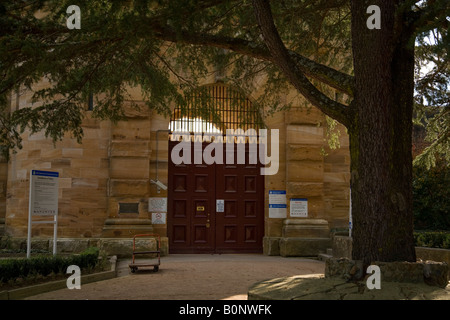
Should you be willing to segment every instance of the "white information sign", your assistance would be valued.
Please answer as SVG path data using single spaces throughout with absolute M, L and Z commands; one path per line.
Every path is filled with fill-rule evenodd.
M 284 190 L 269 190 L 269 218 L 286 218 L 287 213 L 286 196 L 286 191 Z
M 305 198 L 291 198 L 290 201 L 290 216 L 293 217 L 308 217 L 308 206 L 307 199 Z
M 53 254 L 56 255 L 57 249 L 57 236 L 58 214 L 58 181 L 59 173 L 57 172 L 35 170 L 31 170 L 30 175 L 29 203 L 28 222 L 27 249 L 27 258 L 29 258 L 31 253 L 31 237 L 32 233 L 31 230 L 33 224 L 54 224 L 53 249 Z M 53 216 L 53 221 L 32 221 L 33 216 Z
M 148 203 L 148 211 L 151 212 L 167 212 L 167 198 L 163 197 L 152 197 L 154 198 L 149 198 Z
M 166 224 L 166 213 L 164 212 L 160 213 L 152 213 L 152 224 Z
M 216 199 L 216 212 L 224 212 L 224 200 L 222 199 Z
M 58 214 L 58 179 L 59 173 L 55 172 L 35 170 L 32 170 L 31 174 L 30 189 L 30 211 L 32 216 L 53 216 Z

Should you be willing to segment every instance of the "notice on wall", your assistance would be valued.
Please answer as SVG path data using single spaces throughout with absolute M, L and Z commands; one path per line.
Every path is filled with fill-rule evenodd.
M 152 224 L 166 224 L 166 213 L 164 212 L 160 212 L 162 213 L 152 213 Z
M 290 201 L 290 216 L 293 217 L 308 217 L 308 203 L 306 198 L 291 198 Z
M 286 196 L 286 191 L 284 190 L 269 190 L 269 218 L 286 218 L 287 213 Z
M 224 212 L 224 200 L 222 199 L 216 199 L 216 212 Z
M 58 214 L 58 181 L 59 173 L 55 172 L 35 170 L 32 169 L 30 179 L 30 214 L 34 216 L 53 216 Z
M 167 198 L 163 197 L 153 197 L 148 199 L 148 212 L 167 212 Z

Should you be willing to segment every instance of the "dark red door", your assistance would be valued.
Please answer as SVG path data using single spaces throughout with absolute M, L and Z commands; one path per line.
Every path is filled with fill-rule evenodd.
M 246 150 L 245 164 L 237 164 L 236 151 L 234 164 L 230 164 L 216 165 L 216 199 L 224 199 L 224 212 L 216 212 L 216 252 L 262 252 L 262 241 L 264 230 L 264 177 L 260 175 L 260 164 L 250 164 L 249 157 L 249 149 L 247 143 Z M 252 156 L 256 158 L 256 153 Z
M 178 142 L 169 141 L 168 222 L 169 252 L 174 253 L 209 253 L 242 252 L 262 252 L 262 240 L 264 232 L 264 177 L 259 174 L 260 164 L 249 164 L 249 157 L 248 146 L 246 146 L 246 164 L 214 164 L 210 165 L 202 164 L 182 164 L 176 165 L 170 161 L 171 150 Z M 216 211 L 216 200 L 224 202 L 223 210 Z M 204 143 L 203 149 L 208 144 Z

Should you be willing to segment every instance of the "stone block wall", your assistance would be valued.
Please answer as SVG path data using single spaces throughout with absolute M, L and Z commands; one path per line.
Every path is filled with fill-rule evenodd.
M 157 178 L 168 186 L 168 117 L 149 110 L 144 104 L 138 102 L 141 108 L 136 110 L 128 103 L 123 104 L 127 121 L 114 122 L 94 120 L 88 110 L 82 125 L 85 134 L 81 145 L 68 135 L 54 144 L 41 133 L 31 135 L 26 131 L 23 135 L 23 149 L 12 155 L 8 163 L 0 161 L 0 233 L 3 218 L 5 222 L 5 233 L 15 237 L 26 237 L 28 212 L 29 174 L 32 169 L 56 171 L 60 173 L 59 186 L 59 220 L 58 237 L 75 239 L 86 238 L 130 238 L 137 233 L 158 233 L 163 237 L 167 237 L 167 224 L 152 225 L 148 204 L 148 197 L 167 197 L 167 191 L 159 189 L 151 181 Z M 328 245 L 329 241 L 321 229 L 321 235 L 306 236 L 298 234 L 286 233 L 286 219 L 306 219 L 289 217 L 289 198 L 308 198 L 308 219 L 321 219 L 327 222 L 327 229 L 348 227 L 349 185 L 349 170 L 348 137 L 341 127 L 341 149 L 332 150 L 327 147 L 324 115 L 315 108 L 294 107 L 288 110 L 277 112 L 265 118 L 267 129 L 279 129 L 279 161 L 277 174 L 265 176 L 265 229 L 264 250 L 267 255 L 298 251 L 298 239 L 315 239 L 321 243 L 317 248 Z M 287 190 L 287 218 L 269 218 L 268 190 Z M 53 233 L 53 225 L 34 225 L 33 237 L 50 237 Z M 31 104 L 30 93 L 25 93 L 10 105 L 19 108 Z M 279 245 L 284 238 L 284 246 Z M 129 209 L 123 211 L 124 205 Z
M 150 142 L 152 150 L 154 150 L 151 155 L 149 173 L 151 181 L 157 179 L 167 186 L 168 186 L 168 164 L 169 156 L 168 152 L 169 142 L 168 128 L 170 120 L 168 117 L 152 112 L 151 125 L 151 135 Z M 149 190 L 150 197 L 167 197 L 167 191 L 157 187 L 154 183 L 150 183 Z M 154 232 L 160 234 L 161 237 L 167 237 L 167 220 L 166 223 L 153 225 Z M 148 215 L 152 215 L 150 211 Z
M 308 108 L 298 106 L 285 111 L 283 119 L 280 113 L 266 119 L 269 129 L 280 128 L 280 169 L 277 175 L 266 177 L 265 195 L 266 199 L 266 226 L 264 242 L 264 253 L 268 255 L 297 256 L 314 256 L 325 251 L 331 247 L 330 228 L 344 228 L 348 227 L 349 203 L 349 164 L 348 137 L 343 126 L 339 126 L 340 134 L 340 148 L 332 150 L 328 145 L 326 134 L 326 123 L 325 116 L 316 108 Z M 278 219 L 270 218 L 268 212 L 268 190 L 286 190 L 287 210 L 287 219 Z M 308 218 L 290 217 L 290 198 L 306 198 L 308 202 Z
M 126 120 L 120 121 L 111 127 L 109 151 L 110 166 L 108 192 L 108 217 L 113 219 L 128 218 L 144 219 L 148 218 L 147 213 L 147 199 L 149 195 L 149 171 L 151 150 L 150 141 L 150 113 L 145 105 L 142 105 L 140 111 L 134 110 L 129 106 L 125 106 Z M 120 210 L 121 204 L 135 204 L 138 210 Z M 116 236 L 123 236 L 125 235 L 117 233 Z
M 348 227 L 350 168 L 349 148 L 348 136 L 343 126 L 339 125 L 340 139 L 340 147 L 333 150 L 327 144 L 325 117 L 317 108 L 294 108 L 286 112 L 286 184 L 287 198 L 308 198 L 308 218 L 317 219 L 324 219 L 328 221 L 331 228 L 344 228 Z
M 41 133 L 30 135 L 28 131 L 23 134 L 23 148 L 10 156 L 8 170 L 6 204 L 7 210 L 5 215 L 6 233 L 16 236 L 27 236 L 29 185 L 30 174 L 31 170 L 42 170 L 55 171 L 59 173 L 59 206 L 58 237 L 91 237 L 100 235 L 107 210 L 107 188 L 109 172 L 109 163 L 108 152 L 110 124 L 92 119 L 88 112 L 82 126 L 85 135 L 82 144 L 79 144 L 67 134 L 63 140 L 54 144 Z M 36 237 L 53 236 L 53 225 L 33 225 L 32 235 Z M 34 220 L 48 220 L 48 218 L 35 217 Z
M 324 158 L 324 178 L 323 182 L 324 190 L 324 214 L 323 218 L 328 220 L 330 223 L 330 228 L 337 229 L 348 228 L 349 218 L 350 194 L 350 164 L 349 141 L 345 127 L 339 124 L 338 128 L 340 135 L 339 141 L 340 147 L 332 151 L 326 143 L 325 150 L 326 155 Z
M 5 225 L 6 207 L 6 203 L 7 183 L 8 167 L 8 163 L 5 157 L 0 157 L 0 238 L 5 232 Z

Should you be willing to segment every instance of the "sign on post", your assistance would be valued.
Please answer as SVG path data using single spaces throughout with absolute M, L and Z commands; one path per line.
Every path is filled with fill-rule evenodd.
M 30 181 L 30 207 L 31 215 L 36 216 L 49 216 L 56 215 L 58 211 L 58 182 L 59 172 L 54 172 L 46 171 L 32 170 Z
M 28 227 L 27 250 L 27 259 L 30 255 L 31 251 L 31 232 L 32 224 L 39 224 L 50 223 L 54 225 L 54 233 L 53 254 L 56 255 L 57 229 L 58 207 L 58 181 L 59 173 L 50 171 L 32 170 L 30 174 L 29 208 Z M 33 221 L 32 216 L 53 216 L 53 221 Z

